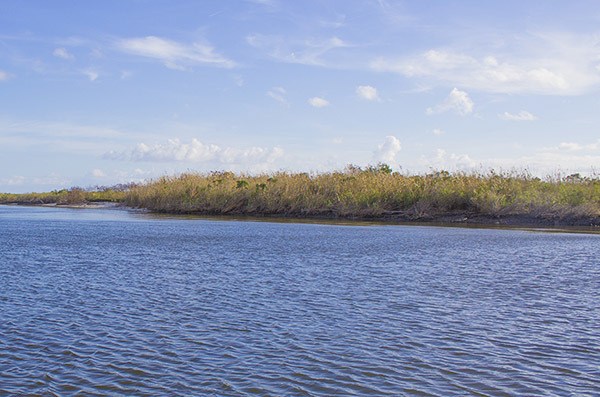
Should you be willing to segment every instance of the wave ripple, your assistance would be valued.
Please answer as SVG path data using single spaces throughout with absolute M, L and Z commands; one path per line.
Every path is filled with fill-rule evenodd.
M 107 219 L 104 212 L 78 220 L 70 209 L 0 208 L 0 395 L 80 396 L 95 395 L 339 396 L 557 395 L 600 395 L 600 264 L 597 257 L 599 236 L 425 227 L 345 226 L 197 220 L 148 219 L 131 213 Z

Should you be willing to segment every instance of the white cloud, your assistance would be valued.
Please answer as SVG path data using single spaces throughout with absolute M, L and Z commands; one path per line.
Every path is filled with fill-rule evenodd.
M 572 142 L 563 142 L 559 144 L 557 148 L 549 148 L 544 150 L 553 151 L 559 150 L 562 151 L 589 151 L 593 152 L 599 150 L 600 150 L 600 140 L 596 142 L 588 144 L 583 144 Z
M 412 79 L 455 85 L 486 92 L 503 93 L 522 93 L 552 95 L 578 95 L 589 91 L 600 86 L 600 74 L 598 70 L 600 63 L 597 45 L 598 35 L 582 35 L 563 33 L 553 34 L 532 34 L 503 38 L 502 45 L 495 48 L 491 54 L 489 47 L 480 47 L 472 43 L 464 43 L 461 48 L 472 48 L 469 53 L 449 47 L 432 49 L 415 55 L 393 59 L 387 58 L 378 58 L 371 62 L 373 70 L 395 72 Z
M 591 153 L 583 154 L 569 151 L 538 150 L 531 154 L 517 158 L 503 158 L 489 159 L 486 164 L 495 168 L 502 167 L 508 169 L 517 169 L 521 168 L 527 170 L 533 174 L 543 177 L 550 175 L 554 176 L 558 173 L 565 175 L 573 173 L 580 173 L 584 175 L 593 172 L 598 172 L 598 164 L 600 164 L 600 155 Z
M 9 76 L 9 74 L 8 73 L 1 70 L 0 71 L 0 81 L 8 80 Z
M 577 151 L 582 150 L 583 148 L 583 146 L 577 143 L 569 142 L 562 142 L 564 143 L 560 143 L 558 147 L 560 150 Z
M 565 175 L 578 172 L 584 175 L 598 170 L 598 164 L 600 164 L 600 140 L 594 143 L 585 144 L 570 142 L 564 142 L 555 147 L 534 149 L 530 153 L 516 157 L 494 158 L 487 158 L 483 160 L 476 160 L 465 154 L 448 153 L 442 149 L 437 149 L 435 156 L 430 157 L 422 156 L 420 162 L 424 166 L 435 169 L 462 170 L 492 169 L 499 170 L 526 170 L 532 174 L 541 177 L 561 173 Z
M 396 156 L 401 150 L 401 144 L 400 140 L 393 136 L 386 136 L 385 141 L 379 145 L 373 156 L 374 161 L 378 162 L 382 162 L 387 164 L 391 166 L 397 166 Z
M 472 170 L 477 166 L 477 162 L 468 155 L 466 154 L 457 154 L 453 153 L 449 154 L 443 149 L 437 149 L 435 157 L 429 158 L 425 156 L 421 157 L 421 163 L 429 168 L 451 170 Z
M 205 43 L 197 42 L 189 45 L 153 36 L 138 38 L 122 39 L 116 42 L 117 48 L 124 52 L 131 54 L 160 60 L 168 67 L 174 69 L 183 70 L 186 66 L 204 64 L 227 68 L 232 68 L 236 66 L 235 62 L 215 52 L 213 47 Z
M 370 101 L 379 101 L 380 99 L 378 95 L 377 89 L 369 85 L 363 86 L 362 85 L 357 87 L 356 92 L 361 98 Z
M 157 162 L 187 162 L 191 163 L 208 162 L 212 162 L 230 164 L 241 163 L 245 164 L 260 163 L 273 163 L 284 154 L 283 149 L 279 147 L 274 147 L 270 149 L 258 147 L 237 148 L 229 147 L 224 148 L 213 144 L 205 144 L 196 139 L 192 139 L 190 143 L 184 143 L 176 139 L 171 139 L 165 144 L 148 145 L 144 143 L 138 144 L 134 149 L 129 152 L 109 152 L 103 156 L 108 159 Z
M 0 185 L 17 186 L 22 185 L 26 182 L 26 178 L 23 176 L 12 176 L 14 177 L 0 179 Z
M 92 82 L 96 81 L 98 79 L 99 75 L 99 74 L 96 70 L 92 69 L 87 69 L 82 71 L 82 73 Z
M 443 102 L 432 108 L 427 109 L 427 114 L 437 114 L 446 112 L 451 110 L 463 116 L 473 112 L 474 104 L 467 93 L 454 88 Z
M 500 118 L 505 120 L 514 121 L 533 121 L 538 119 L 537 117 L 529 112 L 525 111 L 522 111 L 516 114 L 512 114 L 508 112 L 505 112 L 499 115 Z
M 321 108 L 326 107 L 330 105 L 330 102 L 325 99 L 318 97 L 311 97 L 313 98 L 309 98 L 307 102 L 312 106 L 314 107 Z
M 327 60 L 327 55 L 332 51 L 353 46 L 336 36 L 326 39 L 292 40 L 282 37 L 257 34 L 246 36 L 246 42 L 253 47 L 265 51 L 269 56 L 278 61 L 282 62 L 300 64 L 314 66 L 335 67 L 339 67 L 340 63 L 335 63 Z
M 102 178 L 106 177 L 106 176 L 105 172 L 100 169 L 94 169 L 91 171 L 91 175 L 95 178 Z
M 286 90 L 282 87 L 275 87 L 271 88 L 267 93 L 267 95 L 278 102 L 282 103 L 283 104 L 288 105 L 288 103 L 285 97 L 286 93 Z
M 67 49 L 63 47 L 61 47 L 54 49 L 53 54 L 56 57 L 67 60 L 71 60 L 75 58 L 74 57 L 71 53 L 69 53 Z
M 440 129 L 437 128 L 433 129 L 432 133 L 437 136 L 439 136 L 445 134 L 445 131 L 441 129 Z

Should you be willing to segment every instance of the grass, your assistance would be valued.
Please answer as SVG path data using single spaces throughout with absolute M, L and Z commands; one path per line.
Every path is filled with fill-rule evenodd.
M 384 164 L 365 168 L 349 167 L 344 171 L 312 175 L 304 173 L 279 173 L 254 176 L 220 172 L 205 174 L 188 173 L 173 177 L 163 177 L 146 184 L 135 187 L 128 191 L 125 201 L 128 205 L 161 212 L 218 214 L 255 214 L 312 217 L 317 216 L 375 218 L 400 213 L 416 219 L 458 212 L 471 213 L 494 217 L 513 215 L 528 215 L 536 217 L 600 217 L 600 179 L 572 175 L 566 178 L 548 178 L 543 180 L 524 173 L 496 173 L 492 171 L 485 174 L 436 172 L 425 175 L 405 175 L 393 172 Z
M 499 173 L 492 171 L 485 173 L 451 173 L 442 171 L 421 175 L 406 175 L 394 172 L 385 164 L 363 168 L 349 165 L 344 171 L 313 174 L 283 172 L 259 175 L 234 174 L 230 172 L 190 173 L 156 179 L 145 184 L 116 188 L 89 190 L 75 188 L 47 193 L 35 193 L 18 195 L 0 194 L 0 202 L 73 204 L 82 202 L 105 201 L 121 202 L 129 206 L 167 213 L 232 214 L 310 217 L 429 219 L 451 214 L 497 218 L 512 216 L 525 216 L 542 219 L 600 219 L 600 177 L 582 177 L 578 174 L 562 177 L 537 178 L 525 172 Z
M 99 202 L 123 202 L 126 196 L 126 191 L 132 186 L 116 186 L 114 187 L 107 187 L 87 189 L 76 187 L 48 192 L 40 193 L 26 193 L 22 194 L 4 193 L 0 193 L 0 203 L 5 204 L 28 204 L 32 205 L 49 204 L 69 205 Z

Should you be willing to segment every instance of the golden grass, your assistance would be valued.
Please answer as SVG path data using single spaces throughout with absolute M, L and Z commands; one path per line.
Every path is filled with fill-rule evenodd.
M 58 190 L 40 193 L 26 193 L 22 194 L 0 193 L 0 203 L 4 203 L 29 204 L 33 205 L 40 204 L 58 204 L 62 205 L 87 203 L 96 202 L 123 202 L 125 198 L 126 194 L 124 189 L 107 188 L 88 190 L 75 187 L 76 188 Z
M 74 204 L 99 201 L 122 202 L 128 206 L 142 208 L 157 212 L 183 213 L 269 215 L 307 217 L 375 218 L 401 216 L 406 219 L 425 219 L 451 213 L 464 213 L 494 217 L 524 215 L 540 218 L 600 218 L 600 179 L 596 176 L 586 178 L 576 174 L 565 177 L 536 178 L 526 172 L 498 173 L 492 171 L 485 173 L 451 173 L 440 171 L 422 175 L 406 175 L 394 172 L 384 164 L 363 168 L 349 166 L 343 171 L 314 174 L 282 172 L 258 175 L 235 174 L 231 172 L 187 173 L 171 177 L 162 177 L 144 184 L 87 190 L 76 188 L 45 193 L 11 194 L 0 194 L 0 203 L 48 204 Z
M 389 168 L 383 165 L 364 169 L 349 167 L 344 171 L 311 175 L 304 173 L 278 173 L 253 176 L 226 172 L 216 172 L 205 174 L 188 173 L 172 177 L 163 177 L 146 184 L 133 187 L 127 192 L 125 203 L 131 206 L 162 212 L 218 214 L 251 214 L 297 216 L 376 217 L 402 212 L 415 218 L 419 218 L 460 211 L 492 216 L 517 215 L 525 214 L 541 217 L 600 216 L 600 179 L 575 176 L 542 180 L 523 173 L 485 174 L 436 172 L 425 175 L 405 175 L 390 172 Z

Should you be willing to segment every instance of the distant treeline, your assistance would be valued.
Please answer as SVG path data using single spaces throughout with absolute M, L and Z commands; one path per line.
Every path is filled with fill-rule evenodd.
M 526 172 L 497 172 L 475 173 L 438 171 L 423 175 L 407 175 L 392 171 L 386 164 L 365 167 L 349 166 L 343 171 L 312 174 L 282 172 L 259 175 L 235 174 L 231 172 L 189 173 L 171 177 L 162 177 L 144 184 L 90 191 L 83 189 L 24 195 L 0 195 L 1 202 L 40 202 L 73 203 L 78 201 L 118 201 L 132 207 L 144 208 L 155 212 L 178 213 L 268 215 L 302 217 L 378 218 L 400 216 L 406 219 L 425 219 L 451 213 L 464 213 L 495 217 L 522 215 L 543 218 L 600 218 L 600 178 L 596 175 L 585 177 L 575 174 L 564 177 L 537 178 Z
M 116 202 L 114 203 L 124 202 L 128 191 L 134 187 L 134 184 L 120 184 L 109 187 L 103 187 L 97 186 L 89 188 L 73 187 L 69 189 L 54 190 L 49 192 L 16 194 L 12 193 L 0 193 L 0 203 L 5 204 L 28 204 L 32 205 L 51 204 L 66 205 L 81 204 L 99 202 Z

